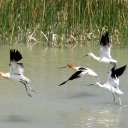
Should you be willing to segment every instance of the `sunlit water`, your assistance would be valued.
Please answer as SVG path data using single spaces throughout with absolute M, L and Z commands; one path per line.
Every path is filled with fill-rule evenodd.
M 120 88 L 125 94 L 121 96 L 122 100 L 123 106 L 120 106 L 117 97 L 115 103 L 113 103 L 112 94 L 108 91 L 104 89 L 94 86 L 86 86 L 89 84 L 94 82 L 96 79 L 90 76 L 85 76 L 80 79 L 68 82 L 64 85 L 60 87 L 59 84 L 64 81 L 75 72 L 68 68 L 62 69 L 58 69 L 63 66 L 64 66 L 68 63 L 73 63 L 77 65 L 89 67 L 98 73 L 101 81 L 106 82 L 107 80 L 107 73 L 112 66 L 108 64 L 99 63 L 92 59 L 88 57 L 84 57 L 82 56 L 91 51 L 98 55 L 98 47 L 94 48 L 90 48 L 82 47 L 72 49 L 64 48 L 66 49 L 36 47 L 32 50 L 31 50 L 25 46 L 20 46 L 19 49 L 23 54 L 23 58 L 22 62 L 24 63 L 25 73 L 26 76 L 31 79 L 31 85 L 36 91 L 36 93 L 31 92 L 32 98 L 27 95 L 24 86 L 17 82 L 7 80 L 3 78 L 0 78 L 0 127 L 3 128 L 67 128 L 127 128 L 128 123 L 127 119 L 128 119 L 128 73 L 127 69 L 120 79 Z M 119 48 L 112 48 L 112 57 L 118 61 L 118 66 L 122 66 L 128 63 L 128 50 Z M 1 46 L 0 51 L 0 69 L 5 72 L 9 70 L 9 47 L 5 46 Z

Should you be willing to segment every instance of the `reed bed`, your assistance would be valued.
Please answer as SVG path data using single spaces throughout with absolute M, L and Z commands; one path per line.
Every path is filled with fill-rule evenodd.
M 127 45 L 128 43 L 128 1 L 126 0 L 0 0 L 0 44 L 5 44 L 26 43 L 27 46 L 40 44 L 44 46 L 50 46 L 61 47 L 66 46 L 70 47 L 78 45 L 93 45 L 98 43 L 100 37 L 102 32 L 109 30 L 111 37 L 111 41 L 115 44 Z

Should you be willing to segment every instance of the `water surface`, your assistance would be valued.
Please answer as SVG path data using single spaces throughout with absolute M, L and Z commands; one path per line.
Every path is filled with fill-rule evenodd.
M 92 59 L 87 57 L 82 56 L 91 51 L 98 55 L 98 47 L 92 48 L 80 47 L 71 49 L 65 48 L 66 49 L 36 47 L 32 50 L 31 50 L 25 46 L 20 46 L 19 50 L 23 53 L 23 58 L 22 62 L 24 63 L 25 73 L 26 76 L 31 79 L 31 86 L 36 90 L 36 94 L 31 92 L 32 98 L 26 94 L 24 86 L 17 82 L 7 80 L 3 78 L 0 78 L 0 128 L 12 128 L 16 127 L 21 128 L 36 128 L 34 127 L 43 128 L 104 128 L 127 128 L 128 122 L 127 123 L 128 115 L 128 103 L 127 99 L 128 95 L 128 78 L 127 80 L 128 73 L 127 69 L 124 74 L 120 79 L 120 88 L 125 94 L 121 96 L 122 100 L 123 106 L 120 106 L 117 97 L 115 103 L 112 102 L 112 94 L 108 91 L 104 89 L 94 86 L 86 86 L 89 84 L 94 82 L 95 78 L 88 76 L 84 76 L 83 78 L 69 82 L 64 85 L 60 87 L 58 85 L 62 82 L 68 79 L 68 77 L 75 72 L 70 69 L 58 69 L 68 63 L 73 63 L 77 65 L 84 66 L 91 68 L 98 73 L 100 78 L 103 82 L 107 82 L 107 73 L 112 66 L 108 64 L 99 63 Z M 112 57 L 118 61 L 118 66 L 122 66 L 128 63 L 127 54 L 128 56 L 128 50 L 124 48 L 112 48 Z M 9 47 L 3 45 L 0 49 L 0 69 L 5 72 L 9 70 Z

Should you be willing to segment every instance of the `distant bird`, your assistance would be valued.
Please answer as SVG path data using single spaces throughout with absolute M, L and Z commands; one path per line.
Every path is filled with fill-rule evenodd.
M 120 105 L 122 105 L 122 104 L 121 100 L 120 95 L 124 93 L 119 89 L 119 76 L 121 76 L 125 70 L 127 65 L 125 65 L 117 69 L 115 66 L 115 64 L 112 69 L 110 71 L 108 75 L 108 79 L 107 83 L 102 84 L 99 82 L 94 83 L 100 87 L 104 88 L 112 92 L 114 101 L 115 101 L 115 93 L 117 95 L 119 99 Z
M 63 68 L 67 67 L 68 65 L 68 67 L 74 69 L 72 70 L 76 70 L 76 72 L 70 77 L 68 77 L 70 78 L 59 85 L 60 86 L 71 80 L 73 80 L 81 77 L 85 75 L 86 74 L 96 77 L 97 81 L 99 81 L 98 75 L 91 69 L 90 68 L 80 67 L 76 67 L 76 66 L 72 64 L 68 64 L 65 66 L 61 68 Z
M 91 52 L 86 55 L 87 56 L 89 56 L 96 60 L 100 62 L 107 63 L 115 64 L 118 62 L 116 60 L 112 59 L 111 54 L 111 47 L 112 45 L 109 40 L 109 33 L 107 30 L 106 33 L 102 35 L 100 42 L 100 47 L 99 54 L 100 52 L 100 57 L 95 56 L 92 52 L 91 54 Z
M 31 97 L 32 97 L 30 93 L 28 92 L 28 88 L 27 88 L 28 86 L 31 91 L 34 91 L 29 84 L 30 80 L 31 79 L 29 79 L 23 75 L 24 72 L 23 63 L 19 63 L 18 60 L 19 62 L 22 58 L 22 55 L 21 54 L 18 50 L 12 49 L 10 51 L 10 62 L 9 64 L 10 68 L 10 72 L 6 73 L 2 72 L 0 72 L 0 76 L 1 76 L 10 80 L 13 80 L 18 81 L 24 85 L 28 95 Z

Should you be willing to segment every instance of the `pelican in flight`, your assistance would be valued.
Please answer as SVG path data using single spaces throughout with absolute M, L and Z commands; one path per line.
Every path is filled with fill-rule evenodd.
M 115 64 L 118 62 L 112 58 L 111 55 L 111 49 L 112 45 L 109 40 L 109 33 L 107 30 L 106 33 L 102 35 L 100 42 L 100 51 L 99 49 L 100 56 L 98 57 L 91 52 L 86 55 L 87 56 L 89 56 L 96 60 L 100 62 L 107 63 Z
M 28 88 L 32 91 L 34 91 L 29 84 L 30 80 L 29 78 L 25 77 L 23 73 L 24 73 L 23 63 L 19 63 L 19 62 L 22 58 L 22 55 L 21 54 L 18 50 L 12 49 L 10 51 L 10 61 L 9 65 L 10 67 L 10 71 L 8 73 L 0 72 L 0 76 L 4 77 L 5 78 L 10 80 L 14 80 L 19 82 L 23 84 L 25 87 L 27 94 L 31 97 L 32 97 L 30 93 L 29 92 L 27 87 L 30 87 Z
M 104 88 L 112 92 L 113 96 L 113 101 L 115 101 L 115 95 L 117 95 L 119 99 L 120 105 L 122 105 L 122 104 L 121 100 L 120 95 L 124 93 L 119 89 L 119 76 L 121 76 L 124 72 L 126 68 L 127 65 L 125 65 L 117 69 L 115 65 L 114 65 L 112 69 L 110 71 L 108 75 L 108 79 L 107 83 L 101 84 L 103 83 L 98 82 L 94 83 L 100 87 Z
M 96 77 L 97 81 L 99 81 L 99 79 L 97 73 L 95 73 L 92 69 L 83 67 L 77 67 L 73 64 L 68 64 L 65 66 L 61 68 L 63 68 L 67 67 L 68 65 L 68 67 L 74 69 L 72 70 L 76 70 L 76 71 L 73 75 L 69 77 L 69 79 L 63 82 L 58 86 L 60 86 L 71 80 L 73 80 L 81 77 L 85 75 L 86 74 Z

